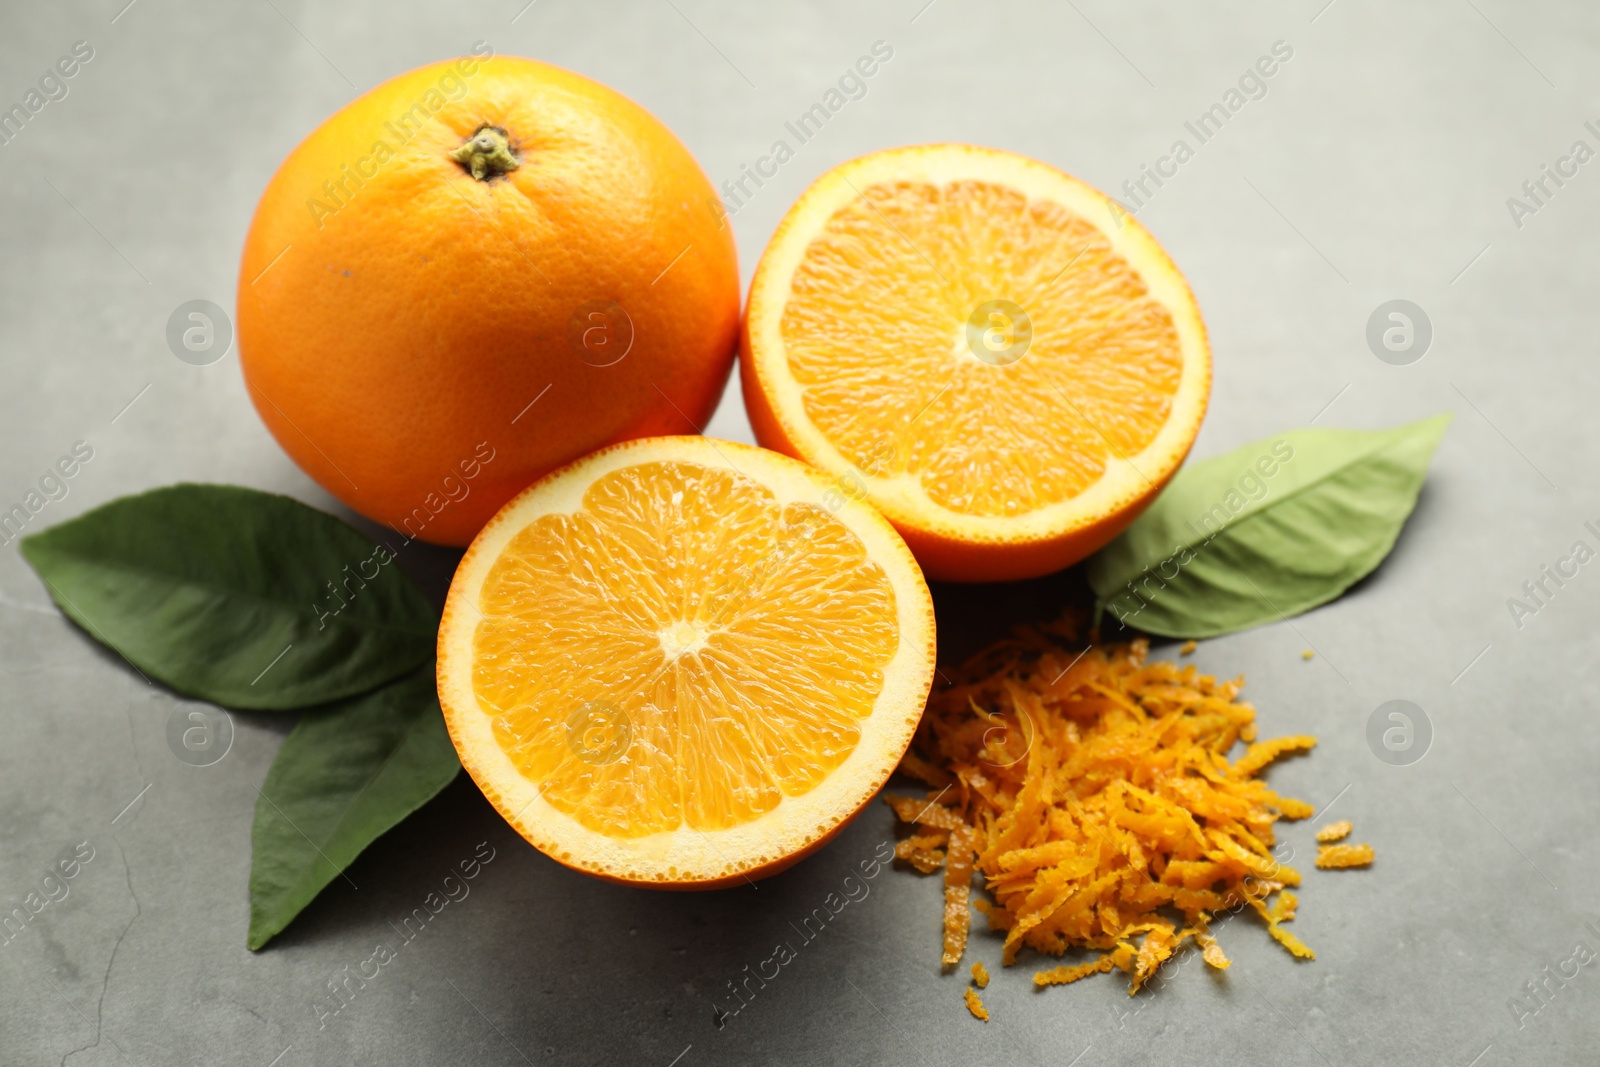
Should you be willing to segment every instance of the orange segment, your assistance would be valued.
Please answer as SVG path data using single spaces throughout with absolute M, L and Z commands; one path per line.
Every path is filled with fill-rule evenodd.
M 453 582 L 440 635 L 440 698 L 463 762 L 501 812 L 534 844 L 567 864 L 624 881 L 703 885 L 764 873 L 818 845 L 882 785 L 909 741 L 931 681 L 933 625 L 929 595 L 904 544 L 873 510 L 844 496 L 813 470 L 765 450 L 695 438 L 658 438 L 601 451 L 539 482 L 507 506 L 474 541 Z
M 1199 427 L 1209 389 L 1210 361 L 1203 325 L 1186 284 L 1152 237 L 1100 194 L 1058 170 L 1007 152 L 937 144 L 882 152 L 845 164 L 819 179 L 787 215 L 757 268 L 746 316 L 742 374 L 752 423 L 761 442 L 861 484 L 908 541 L 931 576 L 973 580 L 1024 577 L 1072 563 L 1120 532 L 1175 472 Z

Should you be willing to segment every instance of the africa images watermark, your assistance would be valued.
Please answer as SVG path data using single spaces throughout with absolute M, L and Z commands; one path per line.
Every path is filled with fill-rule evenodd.
M 449 102 L 459 101 L 468 94 L 468 80 L 478 72 L 479 61 L 494 55 L 493 47 L 480 39 L 471 46 L 471 57 L 463 57 L 450 65 L 436 83 L 406 109 L 385 123 L 386 135 L 375 141 L 367 154 L 340 166 L 340 177 L 324 181 L 321 188 L 326 200 L 313 196 L 307 199 L 307 207 L 318 228 L 322 228 L 326 216 L 335 215 L 356 198 L 366 181 L 376 177 L 380 168 L 390 160 L 434 119 L 435 114 Z
M 20 536 L 29 522 L 49 504 L 66 499 L 70 491 L 70 482 L 94 456 L 94 449 L 88 442 L 80 440 L 74 443 L 68 453 L 60 456 L 54 464 L 43 472 L 37 481 L 37 488 L 30 488 L 17 503 L 0 513 L 0 545 L 9 544 Z
M 1127 215 L 1135 215 L 1151 201 L 1167 181 L 1177 176 L 1179 168 L 1194 158 L 1199 148 L 1217 136 L 1226 124 L 1250 102 L 1262 99 L 1268 95 L 1269 82 L 1294 55 L 1293 47 L 1283 39 L 1271 44 L 1269 54 L 1262 55 L 1240 75 L 1235 86 L 1230 86 L 1218 100 L 1193 120 L 1184 122 L 1184 128 L 1195 140 L 1194 147 L 1182 136 L 1175 140 L 1167 153 L 1157 158 L 1153 164 L 1141 164 L 1139 176 L 1122 182 L 1121 191 L 1127 198 L 1125 205 L 1109 198 L 1106 202 L 1119 229 Z
M 1514 195 L 1506 198 L 1506 206 L 1514 227 L 1519 230 L 1523 227 L 1527 218 L 1535 215 L 1544 208 L 1567 183 L 1579 175 L 1581 167 L 1596 156 L 1596 151 L 1586 140 L 1579 138 L 1573 142 L 1567 153 L 1557 158 L 1554 164 L 1542 163 L 1538 174 L 1522 183 L 1519 196 Z M 1600 143 L 1600 126 L 1592 120 L 1584 122 L 1584 129 Z
M 402 549 L 418 539 L 429 524 L 450 505 L 464 501 L 472 491 L 471 483 L 496 456 L 497 452 L 487 440 L 476 444 L 473 455 L 459 461 L 454 469 L 441 479 L 437 490 L 431 491 L 398 525 L 398 531 L 406 534 Z M 382 567 L 394 562 L 399 550 L 380 541 L 364 559 L 344 565 L 340 574 L 323 582 L 327 592 L 311 605 L 319 623 L 319 631 L 325 628 L 329 619 L 336 617 L 356 598 L 369 581 L 376 580 Z
M 1520 590 L 1522 597 L 1508 597 L 1506 603 L 1511 620 L 1518 630 L 1523 629 L 1528 618 L 1536 615 L 1550 604 L 1567 583 L 1578 577 L 1581 567 L 1596 557 L 1596 549 L 1581 537 L 1572 544 L 1567 554 L 1557 558 L 1551 563 L 1541 564 L 1537 575 L 1523 583 Z M 1584 523 L 1584 530 L 1600 544 L 1600 526 L 1592 521 Z
M 1270 480 L 1295 458 L 1293 445 L 1281 438 L 1276 440 L 1242 471 L 1225 493 L 1185 525 L 1193 534 L 1205 534 L 1204 540 L 1194 545 L 1175 545 L 1173 553 L 1126 583 L 1126 588 L 1106 605 L 1119 622 L 1126 624 L 1154 601 L 1169 582 L 1173 581 L 1250 503 L 1258 503 L 1271 494 Z
M 76 76 L 96 55 L 89 41 L 81 40 L 74 43 L 69 54 L 61 56 L 38 78 L 36 87 L 30 87 L 24 94 L 20 103 L 14 104 L 7 110 L 0 111 L 0 145 L 7 145 L 19 135 L 27 124 L 50 103 L 64 100 L 70 92 L 69 80 Z
M 1520 993 L 1509 998 L 1506 1003 L 1517 1030 L 1525 1029 L 1529 1019 L 1536 1017 L 1553 1003 L 1557 995 L 1582 974 L 1597 958 L 1597 952 L 1586 939 L 1579 937 L 1570 952 L 1553 964 L 1545 964 L 1535 976 L 1525 982 Z M 1600 927 L 1592 920 L 1585 920 L 1583 925 L 1600 944 Z
M 86 840 L 74 845 L 70 854 L 61 855 L 39 880 L 36 888 L 30 889 L 21 902 L 0 916 L 0 947 L 8 945 L 25 931 L 35 918 L 52 905 L 61 903 L 71 894 L 70 882 L 80 874 L 83 867 L 95 858 L 96 851 L 90 842 Z
M 755 194 L 749 186 L 752 182 L 757 190 L 777 175 L 780 168 L 795 157 L 797 146 L 802 146 L 815 137 L 830 120 L 850 102 L 862 100 L 868 94 L 868 82 L 894 55 L 894 48 L 882 39 L 873 43 L 868 54 L 863 55 L 838 78 L 836 85 L 827 89 L 820 100 L 793 120 L 784 122 L 785 131 L 796 141 L 792 146 L 786 138 L 775 139 L 768 153 L 759 157 L 751 164 L 741 164 L 739 177 L 721 182 L 722 198 L 711 198 L 710 206 L 719 220 L 736 214 Z
M 496 850 L 485 841 L 475 846 L 474 855 L 457 863 L 456 870 L 444 876 L 439 889 L 430 891 L 420 904 L 400 920 L 400 925 L 389 922 L 398 942 L 379 941 L 371 954 L 356 964 L 341 967 L 326 984 L 326 992 L 311 1003 L 311 1008 L 320 1029 L 325 1029 L 329 1022 L 351 1006 L 364 991 L 383 974 L 383 969 L 398 960 L 400 952 L 413 942 L 449 904 L 463 902 L 471 892 L 470 882 L 481 874 L 484 867 L 496 858 Z
M 783 968 L 798 958 L 799 952 L 822 934 L 829 924 L 841 914 L 849 904 L 863 902 L 870 893 L 870 883 L 894 857 L 894 845 L 887 840 L 878 844 L 872 856 L 859 862 L 859 876 L 853 870 L 843 878 L 838 891 L 827 892 L 822 904 L 800 919 L 799 925 L 788 923 L 798 939 L 798 947 L 787 937 L 775 944 L 770 954 L 757 963 L 754 970 L 746 963 L 739 977 L 726 982 L 731 1006 L 713 1003 L 713 1022 L 719 1030 L 725 1027 L 730 1019 L 754 1002 L 759 991 L 780 977 Z

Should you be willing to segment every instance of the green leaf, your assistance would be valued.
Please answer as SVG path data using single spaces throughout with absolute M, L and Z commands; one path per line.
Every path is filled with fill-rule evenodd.
M 1109 609 L 1116 618 L 1135 629 L 1169 637 L 1200 638 L 1234 632 L 1303 612 L 1335 598 L 1378 566 L 1391 549 L 1418 496 L 1432 456 L 1453 416 L 1443 415 L 1384 431 L 1305 429 L 1290 431 L 1183 469 L 1150 508 L 1116 540 L 1090 559 L 1086 575 L 1097 596 L 1096 616 Z
M 259 949 L 284 928 L 371 843 L 444 788 L 461 768 L 437 700 L 432 665 L 378 690 L 305 715 L 281 747 L 258 797 L 252 833 L 251 908 L 248 948 Z
M 430 603 L 394 563 L 393 554 L 343 522 L 286 497 L 231 486 L 182 484 L 117 499 L 80 517 L 24 539 L 21 552 L 46 583 L 61 611 L 144 673 L 182 693 L 236 708 L 277 710 L 318 704 L 370 690 L 432 659 L 438 619 Z

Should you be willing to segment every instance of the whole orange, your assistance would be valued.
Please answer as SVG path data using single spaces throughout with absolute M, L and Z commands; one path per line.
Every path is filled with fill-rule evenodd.
M 302 470 L 351 508 L 412 538 L 464 546 L 501 506 L 543 474 L 604 445 L 638 437 L 698 431 L 716 406 L 731 370 L 740 314 L 735 244 L 710 183 L 682 143 L 646 110 L 606 86 L 550 65 L 521 58 L 488 56 L 479 54 L 423 67 L 386 82 L 335 113 L 289 154 L 262 196 L 244 246 L 237 305 L 240 359 L 250 396 L 269 430 Z

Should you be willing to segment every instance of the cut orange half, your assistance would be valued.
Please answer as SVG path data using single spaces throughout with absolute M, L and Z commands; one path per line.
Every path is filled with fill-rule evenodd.
M 902 534 L 930 577 L 968 581 L 1006 580 L 1048 573 L 1084 558 L 1128 525 L 1176 472 L 1198 432 L 1210 390 L 1210 354 L 1202 320 L 1186 281 L 1153 237 L 1111 199 L 1055 168 L 1011 153 L 962 145 L 930 145 L 882 151 L 841 165 L 816 181 L 786 215 L 757 266 L 746 312 L 741 370 L 746 406 L 759 442 L 857 484 Z
M 711 888 L 773 873 L 824 843 L 878 791 L 906 749 L 930 691 L 935 652 L 932 600 L 909 549 L 880 514 L 814 469 L 767 450 L 697 437 L 648 438 L 601 450 L 542 479 L 506 505 L 473 540 L 451 584 L 438 637 L 438 689 L 445 717 L 463 764 L 497 810 L 531 843 L 565 865 L 617 881 L 673 888 Z

